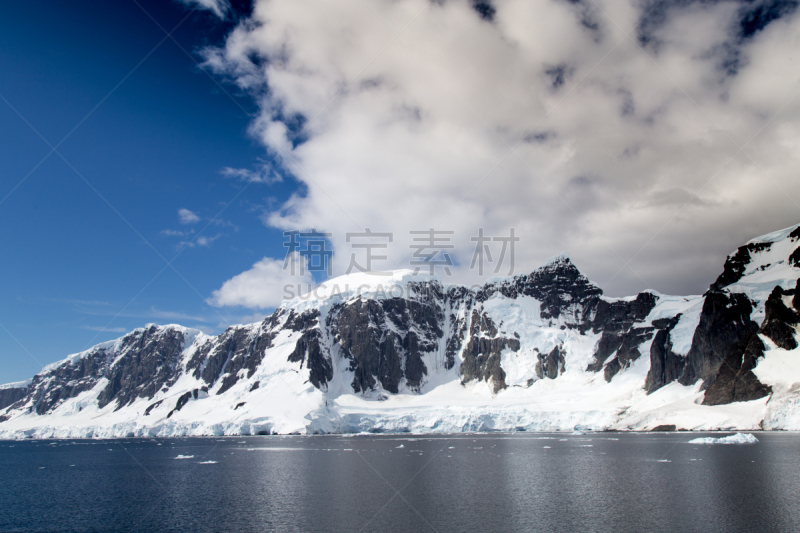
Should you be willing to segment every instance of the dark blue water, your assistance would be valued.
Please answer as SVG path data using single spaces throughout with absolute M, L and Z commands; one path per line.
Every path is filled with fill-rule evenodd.
M 262 437 L 0 442 L 0 531 L 104 532 L 109 531 L 260 531 L 336 532 L 381 531 L 495 532 L 742 531 L 800 531 L 800 434 L 756 434 L 761 442 L 751 445 L 687 445 L 698 434 L 601 434 L 583 435 L 461 435 L 430 438 L 400 438 L 395 436 L 321 437 Z

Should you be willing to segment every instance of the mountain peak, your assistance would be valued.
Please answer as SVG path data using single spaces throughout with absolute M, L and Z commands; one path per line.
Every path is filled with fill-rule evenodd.
M 747 242 L 746 244 L 765 243 L 774 243 L 782 241 L 790 237 L 794 240 L 800 239 L 800 224 L 795 224 L 795 225 L 773 232 L 757 237 Z
M 562 264 L 570 263 L 574 265 L 574 263 L 569 255 L 566 251 L 563 251 L 558 254 L 554 256 L 549 258 L 543 263 L 542 267 L 546 267 L 551 265 Z

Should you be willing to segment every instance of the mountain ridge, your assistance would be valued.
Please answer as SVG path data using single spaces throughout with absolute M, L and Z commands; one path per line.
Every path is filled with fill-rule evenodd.
M 217 337 L 177 325 L 149 325 L 43 368 L 26 386 L 0 386 L 0 437 L 107 436 L 388 431 L 426 432 L 492 430 L 645 429 L 672 425 L 685 429 L 800 428 L 800 400 L 792 386 L 800 381 L 800 365 L 794 366 L 800 297 L 798 287 L 800 226 L 793 226 L 749 241 L 727 257 L 722 272 L 703 296 L 670 296 L 647 290 L 627 298 L 607 298 L 563 252 L 529 274 L 492 279 L 477 287 L 446 284 L 432 277 L 399 270 L 386 277 L 358 274 L 330 280 L 306 297 L 287 301 L 262 322 L 229 327 Z M 779 361 L 790 370 L 781 372 L 773 368 Z

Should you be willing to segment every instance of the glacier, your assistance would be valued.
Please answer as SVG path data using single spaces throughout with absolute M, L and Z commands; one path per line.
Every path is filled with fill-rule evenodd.
M 566 253 L 555 257 L 530 274 L 494 279 L 475 287 L 446 284 L 437 278 L 402 269 L 384 277 L 361 273 L 330 279 L 305 296 L 286 301 L 261 323 L 232 326 L 216 337 L 178 325 L 149 325 L 47 366 L 30 380 L 0 386 L 0 438 L 82 438 L 281 434 L 370 433 L 436 433 L 501 431 L 800 430 L 800 349 L 796 340 L 800 313 L 800 225 L 748 241 L 726 259 L 722 274 L 703 295 L 671 296 L 648 291 L 626 298 L 609 298 L 582 274 Z

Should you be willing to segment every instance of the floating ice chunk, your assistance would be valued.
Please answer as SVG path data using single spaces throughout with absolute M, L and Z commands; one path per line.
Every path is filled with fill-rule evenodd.
M 183 455 L 179 454 L 179 455 L 174 458 L 174 459 L 178 460 L 179 459 L 190 459 L 194 458 L 194 455 Z
M 217 461 L 209 460 L 207 461 L 203 461 L 196 463 L 199 464 L 217 464 Z
M 757 443 L 758 439 L 751 434 L 737 433 L 736 434 L 720 438 L 714 438 L 710 437 L 693 439 L 688 442 L 691 444 L 748 444 Z
M 397 449 L 402 448 L 404 448 L 404 445 L 402 444 L 396 447 Z

